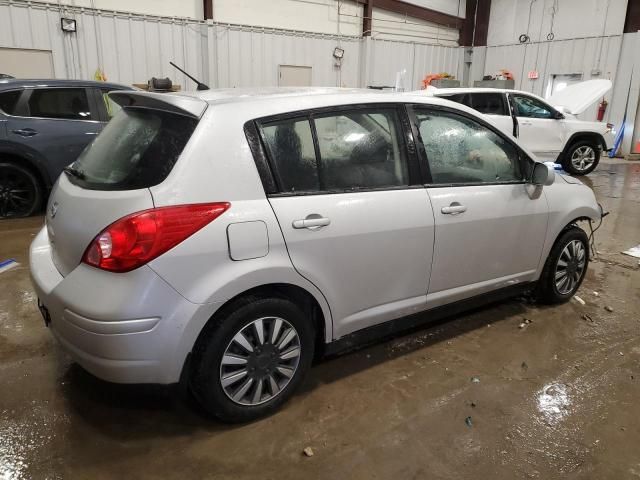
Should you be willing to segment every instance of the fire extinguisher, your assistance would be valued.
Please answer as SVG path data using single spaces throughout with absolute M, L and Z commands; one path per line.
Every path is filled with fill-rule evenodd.
M 603 121 L 604 117 L 608 103 L 607 101 L 603 99 L 599 104 L 597 114 L 597 120 L 599 121 Z

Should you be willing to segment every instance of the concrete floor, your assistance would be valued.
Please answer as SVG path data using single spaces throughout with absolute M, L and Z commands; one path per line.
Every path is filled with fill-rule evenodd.
M 606 209 L 612 212 L 597 235 L 599 260 L 592 264 L 579 294 L 586 302 L 585 307 L 574 301 L 556 308 L 538 307 L 516 299 L 314 366 L 302 391 L 280 412 L 267 419 L 243 426 L 226 426 L 208 420 L 183 403 L 172 388 L 112 385 L 99 381 L 72 364 L 43 325 L 29 281 L 26 254 L 28 244 L 42 222 L 39 218 L 0 222 L 0 259 L 15 258 L 23 265 L 0 275 L 0 479 L 112 478 L 355 479 L 469 478 L 612 479 L 640 478 L 640 274 L 637 260 L 619 252 L 640 243 L 640 164 L 604 163 L 584 181 L 593 187 Z M 301 455 L 307 445 L 313 448 L 314 457 Z

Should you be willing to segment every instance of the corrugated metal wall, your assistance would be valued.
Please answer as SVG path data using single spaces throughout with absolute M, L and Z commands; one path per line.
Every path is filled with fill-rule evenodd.
M 59 78 L 92 78 L 97 68 L 101 68 L 109 80 L 126 84 L 146 82 L 151 76 L 168 77 L 185 88 L 193 88 L 194 84 L 167 63 L 173 61 L 212 87 L 276 86 L 278 82 L 278 65 L 303 65 L 313 67 L 313 85 L 354 87 L 370 85 L 394 85 L 396 71 L 407 69 L 406 84 L 407 89 L 417 88 L 424 74 L 443 71 L 458 74 L 461 54 L 461 48 L 400 42 L 277 30 L 246 26 L 213 24 L 186 19 L 149 16 L 110 11 L 68 7 L 42 2 L 18 0 L 0 0 L 0 47 L 47 49 L 52 52 L 55 76 Z M 60 28 L 60 17 L 76 18 L 78 29 L 76 34 L 63 33 Z M 345 50 L 341 68 L 334 66 L 333 50 L 338 45 Z
M 167 63 L 172 60 L 212 87 L 273 86 L 278 85 L 278 64 L 312 66 L 312 85 L 354 87 L 394 85 L 397 71 L 406 70 L 405 89 L 418 89 L 422 79 L 428 73 L 447 72 L 462 80 L 464 48 L 354 37 L 344 37 L 242 26 L 214 24 L 185 19 L 140 15 L 111 11 L 66 7 L 50 3 L 21 0 L 0 0 L 0 47 L 41 49 L 52 51 L 54 71 L 56 78 L 92 78 L 97 68 L 102 68 L 109 80 L 126 84 L 146 82 L 151 76 L 168 77 L 185 88 L 194 88 L 194 84 Z M 611 78 L 616 88 L 606 96 L 610 103 L 606 119 L 620 125 L 626 104 L 638 105 L 638 88 L 633 88 L 629 99 L 630 72 L 617 81 L 616 72 L 625 72 L 638 55 L 637 47 L 622 48 L 622 35 L 516 45 L 492 46 L 476 50 L 469 74 L 472 80 L 506 67 L 515 74 L 517 87 L 543 96 L 552 75 L 578 73 L 589 79 L 594 68 L 601 70 L 600 78 Z M 60 17 L 76 18 L 78 26 L 77 34 L 64 34 L 60 28 Z M 341 68 L 335 67 L 332 52 L 337 44 L 346 51 Z M 581 116 L 586 119 L 595 119 L 596 105 Z M 538 70 L 539 80 L 527 80 L 529 70 Z M 630 137 L 624 144 L 630 146 Z

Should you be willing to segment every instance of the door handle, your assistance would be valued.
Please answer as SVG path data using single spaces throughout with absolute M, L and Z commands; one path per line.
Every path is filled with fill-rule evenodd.
M 295 220 L 291 223 L 294 229 L 301 229 L 305 228 L 314 230 L 326 226 L 330 225 L 330 219 L 314 214 L 308 216 L 304 219 Z
M 441 213 L 451 215 L 456 215 L 465 212 L 467 209 L 467 207 L 457 202 L 453 202 L 449 205 L 451 206 L 446 206 L 441 208 Z
M 529 121 L 523 121 L 519 123 L 522 125 L 527 126 L 529 126 L 533 124 Z
M 18 129 L 12 130 L 13 131 L 11 132 L 24 137 L 30 137 L 38 134 L 39 133 L 35 130 L 31 128 L 26 128 L 22 129 Z

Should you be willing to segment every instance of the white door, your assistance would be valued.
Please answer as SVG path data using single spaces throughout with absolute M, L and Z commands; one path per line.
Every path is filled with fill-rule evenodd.
M 549 105 L 533 97 L 522 94 L 509 94 L 512 98 L 518 122 L 519 139 L 522 144 L 543 159 L 550 159 L 555 160 L 564 147 L 565 133 L 565 126 L 561 119 L 555 117 L 556 111 Z
M 421 138 L 424 145 L 432 178 L 428 191 L 435 217 L 436 230 L 432 271 L 427 303 L 432 307 L 480 294 L 499 288 L 533 280 L 540 258 L 546 233 L 548 209 L 544 195 L 533 199 L 529 197 L 524 179 L 531 160 L 522 159 L 517 149 L 510 141 L 471 118 L 451 111 L 431 108 L 416 108 L 416 118 Z
M 330 305 L 336 338 L 360 329 L 425 309 L 434 238 L 434 218 L 426 192 L 408 158 L 399 121 L 400 112 L 390 106 L 336 111 L 307 118 L 284 119 L 261 124 L 261 131 L 275 172 L 280 194 L 269 198 L 281 227 L 292 262 L 297 271 L 320 289 Z M 312 132 L 317 132 L 317 155 L 314 145 Z
M 10 75 L 19 78 L 53 78 L 54 75 L 52 53 L 50 50 L 25 49 L 17 48 L 0 48 L 0 73 Z
M 279 65 L 279 73 L 278 86 L 285 87 L 297 86 L 302 87 L 312 86 L 312 67 L 306 66 L 284 65 Z

